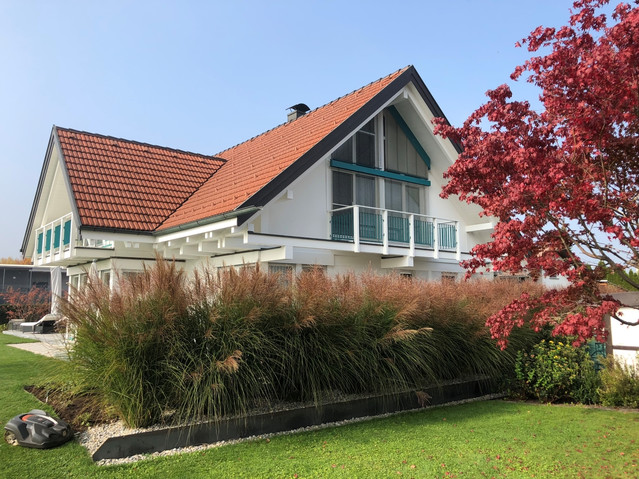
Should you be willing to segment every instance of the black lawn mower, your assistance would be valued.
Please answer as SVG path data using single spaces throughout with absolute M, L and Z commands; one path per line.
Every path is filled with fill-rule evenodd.
M 11 419 L 4 427 L 5 431 L 4 436 L 6 442 L 11 445 L 15 446 L 19 445 L 32 448 L 45 449 L 58 446 L 72 439 L 73 435 L 71 428 L 66 422 L 59 419 L 55 419 L 50 416 L 43 410 L 34 409 L 27 413 L 18 415 Z

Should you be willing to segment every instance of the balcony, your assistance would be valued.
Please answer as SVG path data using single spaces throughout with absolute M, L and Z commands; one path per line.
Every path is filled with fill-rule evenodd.
M 389 246 L 408 246 L 411 251 L 410 256 L 414 255 L 414 248 L 433 249 L 435 258 L 439 257 L 439 252 L 444 251 L 453 252 L 460 257 L 459 240 L 459 226 L 457 221 L 449 220 L 423 215 L 356 205 L 336 209 L 331 211 L 331 239 L 335 241 L 342 241 L 353 242 L 355 246 L 354 250 L 359 251 L 358 245 L 362 243 L 383 245 L 384 254 L 387 254 Z
M 36 230 L 36 243 L 34 264 L 43 264 L 63 258 L 70 257 L 72 240 L 72 215 L 68 214 L 51 222 L 41 227 Z
M 75 230 L 72 226 L 73 221 L 72 214 L 68 214 L 41 227 L 36 230 L 34 264 L 37 265 L 43 265 L 53 263 L 64 264 L 73 258 L 77 259 L 94 258 L 96 254 L 78 254 L 83 249 L 113 249 L 115 244 L 111 241 L 88 239 L 81 240 L 77 238 Z

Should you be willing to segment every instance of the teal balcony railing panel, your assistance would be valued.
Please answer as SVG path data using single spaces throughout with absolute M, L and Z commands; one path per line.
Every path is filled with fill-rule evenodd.
M 42 254 L 43 248 L 43 234 L 41 231 L 38 235 L 37 240 L 37 254 Z
M 432 247 L 434 246 L 434 224 L 430 221 L 425 221 L 417 219 L 414 221 L 415 235 L 415 244 L 422 245 Z
M 45 251 L 50 251 L 51 247 L 51 243 L 52 231 L 53 230 L 49 229 L 46 231 L 45 240 Z
M 359 210 L 359 234 L 361 240 L 377 242 L 381 242 L 383 232 L 382 215 L 377 213 Z M 353 241 L 354 237 L 353 210 L 345 210 L 332 213 L 331 226 L 331 236 L 333 240 L 349 241 Z
M 439 238 L 439 244 L 440 248 L 445 249 L 455 249 L 457 246 L 456 232 L 456 228 L 454 224 L 438 224 Z
M 360 239 L 375 242 L 382 242 L 383 226 L 382 215 L 377 213 L 364 211 L 360 210 L 359 219 Z
M 346 210 L 332 213 L 331 226 L 331 236 L 333 240 L 344 241 L 352 241 L 354 236 L 353 231 L 353 210 Z
M 64 224 L 63 233 L 63 245 L 66 245 L 65 246 L 70 244 L 71 230 L 71 220 L 67 220 Z
M 459 257 L 458 222 L 448 219 L 440 219 L 424 215 L 356 205 L 351 207 L 345 207 L 332 211 L 331 224 L 331 239 L 352 242 L 383 243 L 385 248 L 391 245 L 399 246 L 398 244 L 430 248 L 435 249 L 435 258 L 439 250 L 455 251 Z M 358 221 L 354 221 L 354 211 L 358 212 Z M 358 223 L 358 231 L 355 231 L 354 223 Z
M 396 215 L 388 214 L 388 235 L 389 241 L 398 242 L 408 243 L 410 240 L 409 227 L 409 223 L 408 218 Z
M 53 243 L 53 248 L 56 249 L 60 247 L 61 225 L 56 225 L 54 229 L 54 233 L 53 238 L 54 236 Z

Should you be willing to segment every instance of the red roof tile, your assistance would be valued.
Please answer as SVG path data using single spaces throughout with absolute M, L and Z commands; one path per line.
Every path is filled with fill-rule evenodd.
M 122 229 L 148 232 L 167 229 L 235 210 L 261 190 L 353 115 L 410 67 L 407 67 L 306 114 L 294 121 L 288 122 L 214 156 L 207 156 L 116 138 L 56 127 L 66 167 L 82 226 Z
M 226 161 L 223 167 L 204 184 L 161 225 L 160 229 L 166 229 L 231 211 L 237 208 L 307 152 L 410 67 L 407 67 L 306 114 L 294 121 L 288 122 L 216 155 Z
M 56 127 L 56 129 L 82 225 L 86 226 L 144 231 L 153 231 L 223 165 L 224 161 L 217 158 L 105 136 Z

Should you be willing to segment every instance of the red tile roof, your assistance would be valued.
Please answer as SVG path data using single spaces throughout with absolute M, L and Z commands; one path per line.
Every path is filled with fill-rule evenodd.
M 153 231 L 224 164 L 222 159 L 116 138 L 56 127 L 71 186 L 82 225 L 86 226 L 143 231 Z
M 161 229 L 169 228 L 234 210 L 242 204 L 352 115 L 388 85 L 409 67 L 407 67 L 308 113 L 298 119 L 281 125 L 260 135 L 216 155 L 226 160 L 226 164 L 200 188 L 162 224 Z
M 353 115 L 410 67 L 407 67 L 308 113 L 294 121 L 288 122 L 214 156 L 207 156 L 105 136 L 56 127 L 57 132 L 82 226 L 144 231 L 164 230 L 232 211 L 241 206 Z

